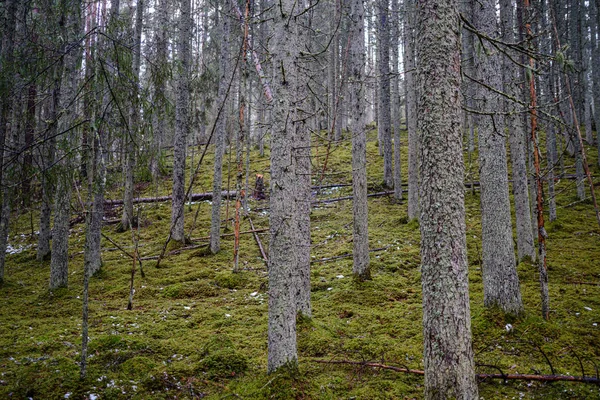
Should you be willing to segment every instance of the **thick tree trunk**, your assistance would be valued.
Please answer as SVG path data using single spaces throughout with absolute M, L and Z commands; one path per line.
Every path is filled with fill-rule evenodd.
M 364 80 L 365 54 L 364 33 L 364 5 L 362 0 L 353 0 L 351 4 L 350 20 L 351 24 L 349 28 L 350 40 L 350 76 L 349 86 L 352 97 L 351 115 L 352 147 L 353 228 L 353 274 L 359 280 L 366 280 L 371 279 L 369 263 L 368 224 L 366 157 L 365 100 Z
M 190 67 L 191 61 L 190 42 L 192 31 L 191 27 L 190 0 L 182 0 L 179 30 L 179 74 L 177 82 L 176 123 L 175 129 L 174 148 L 173 185 L 171 223 L 171 234 L 172 240 L 182 243 L 185 242 L 184 224 L 185 178 L 186 138 L 189 131 L 189 113 Z
M 481 190 L 482 242 L 484 304 L 489 307 L 498 306 L 505 312 L 511 314 L 520 314 L 523 309 L 513 247 L 508 182 L 507 160 L 504 135 L 499 130 L 498 118 L 493 115 L 481 116 L 479 123 L 479 155 Z M 494 88 L 501 88 L 501 60 L 499 55 L 492 47 L 490 43 L 485 43 L 487 49 L 480 51 L 476 61 L 476 69 L 479 73 L 479 79 Z M 484 0 L 475 4 L 475 25 L 482 32 L 491 37 L 496 37 L 496 12 L 494 0 Z M 499 96 L 488 89 L 478 102 L 478 111 L 485 113 L 493 113 L 500 108 Z
M 478 393 L 475 374 L 471 336 L 464 198 L 464 166 L 462 158 L 461 100 L 460 95 L 460 42 L 458 2 L 454 0 L 419 0 L 416 39 L 418 66 L 418 75 L 419 133 L 421 181 L 420 190 L 420 218 L 422 266 L 425 390 L 425 399 L 477 399 Z
M 210 238 L 210 251 L 214 254 L 220 250 L 221 205 L 222 173 L 223 157 L 225 145 L 226 127 L 226 108 L 227 88 L 229 76 L 229 28 L 230 24 L 228 15 L 222 16 L 222 38 L 219 55 L 219 62 L 220 78 L 217 99 L 218 97 L 217 107 L 221 109 L 217 116 L 216 127 L 214 136 L 215 150 L 214 160 L 213 191 Z
M 416 4 L 414 0 L 405 0 L 404 41 L 404 60 L 405 80 L 406 102 L 406 113 L 408 136 L 408 218 L 411 220 L 419 217 L 419 196 L 418 192 L 419 180 L 418 157 L 419 151 L 418 147 L 417 126 L 417 110 L 415 84 L 415 66 L 414 47 L 415 35 L 413 31 L 416 11 Z
M 296 315 L 297 311 L 294 286 L 298 283 L 297 270 L 301 258 L 300 253 L 298 223 L 304 218 L 298 214 L 306 209 L 300 206 L 299 201 L 307 201 L 298 197 L 302 194 L 298 187 L 298 173 L 303 169 L 298 164 L 297 148 L 305 133 L 306 127 L 303 112 L 305 100 L 306 78 L 301 64 L 303 60 L 301 53 L 306 42 L 304 28 L 299 22 L 299 13 L 305 11 L 293 0 L 282 0 L 277 7 L 272 8 L 273 27 L 272 46 L 271 52 L 273 65 L 277 66 L 274 80 L 275 96 L 273 110 L 273 126 L 271 152 L 271 168 L 270 225 L 271 239 L 269 249 L 269 304 L 268 327 L 268 372 L 271 373 L 284 366 L 294 367 L 297 363 L 296 326 Z

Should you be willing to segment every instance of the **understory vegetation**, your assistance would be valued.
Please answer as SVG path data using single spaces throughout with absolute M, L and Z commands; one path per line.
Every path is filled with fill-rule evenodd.
M 369 197 L 369 228 L 372 280 L 360 283 L 352 279 L 352 201 L 316 202 L 351 195 L 351 186 L 336 186 L 313 191 L 311 270 L 313 318 L 298 320 L 299 368 L 267 375 L 267 268 L 252 234 L 241 234 L 239 273 L 232 273 L 233 236 L 223 236 L 221 252 L 210 256 L 205 246 L 210 225 L 210 201 L 186 204 L 186 228 L 194 247 L 179 249 L 169 246 L 169 254 L 156 269 L 156 260 L 142 260 L 144 278 L 136 270 L 132 311 L 127 310 L 133 260 L 103 237 L 103 268 L 90 281 L 90 332 L 88 376 L 84 382 L 79 377 L 85 223 L 73 224 L 70 237 L 69 288 L 48 291 L 49 262 L 36 262 L 35 243 L 38 217 L 35 209 L 16 217 L 11 226 L 5 283 L 0 288 L 0 398 L 179 399 L 194 398 L 295 399 L 409 399 L 422 397 L 423 376 L 360 366 L 318 363 L 314 360 L 370 361 L 422 371 L 421 294 L 418 221 L 408 222 L 406 204 L 393 202 L 392 196 Z M 466 213 L 473 340 L 477 372 L 597 376 L 600 357 L 600 233 L 590 201 L 577 202 L 573 179 L 557 180 L 558 221 L 546 223 L 551 314 L 548 322 L 541 317 L 537 266 L 531 262 L 519 263 L 518 272 L 526 312 L 518 318 L 504 317 L 501 312 L 484 308 L 481 266 L 481 234 L 478 191 L 466 190 Z M 114 225 L 105 225 L 102 233 L 132 255 L 137 241 L 141 258 L 159 255 L 170 230 L 170 203 L 139 204 L 139 229 L 118 234 Z M 600 386 L 582 383 L 495 380 L 479 382 L 482 399 L 579 399 L 600 397 Z M 324 142 L 313 143 L 313 185 L 351 184 L 351 158 L 349 141 L 329 146 Z M 378 155 L 375 130 L 370 132 L 368 146 L 369 193 L 381 192 L 382 159 Z M 268 200 L 249 200 L 250 216 L 255 229 L 268 228 Z M 209 154 L 200 169 L 193 192 L 211 192 L 212 159 Z M 138 185 L 136 196 L 146 197 L 170 194 L 170 178 L 159 182 Z M 256 173 L 264 174 L 268 186 L 269 151 L 261 158 L 256 150 L 251 153 L 251 187 Z M 224 233 L 232 233 L 233 200 L 221 210 L 228 223 Z M 112 182 L 106 198 L 121 199 L 121 182 Z M 593 150 L 587 151 L 593 176 L 600 176 Z M 188 156 L 187 181 L 199 157 Z M 87 196 L 83 191 L 72 198 L 74 210 L 82 212 L 78 196 Z M 106 209 L 108 219 L 121 215 L 119 208 Z M 574 160 L 565 158 L 566 174 L 572 174 Z M 258 232 L 264 247 L 268 248 L 268 232 Z M 242 231 L 252 230 L 248 217 L 242 221 Z M 233 191 L 235 167 L 232 159 L 230 186 Z M 228 166 L 224 166 L 224 189 L 228 186 Z M 167 172 L 173 159 L 166 156 L 164 160 Z M 477 172 L 477 164 L 466 168 Z

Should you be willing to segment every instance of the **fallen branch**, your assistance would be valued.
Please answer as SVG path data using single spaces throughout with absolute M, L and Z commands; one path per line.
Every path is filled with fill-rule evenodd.
M 196 244 L 198 245 L 193 245 L 173 250 L 166 254 L 169 256 L 173 255 L 177 255 L 181 253 L 183 251 L 196 249 L 208 246 L 208 244 Z M 155 255 L 157 256 L 148 256 L 139 258 L 139 260 L 157 260 L 162 256 L 158 255 Z
M 165 202 L 170 201 L 172 197 L 170 195 L 168 196 L 149 197 L 143 198 L 134 198 L 133 201 L 134 204 L 140 203 L 144 203 Z M 199 201 L 212 200 L 213 195 L 211 191 L 207 193 L 195 193 L 189 195 L 189 201 Z M 123 204 L 123 199 L 118 199 L 116 200 L 105 200 L 105 206 L 117 206 Z M 236 195 L 236 191 L 222 191 L 222 197 L 228 197 Z
M 262 245 L 261 241 L 259 237 L 252 221 L 250 217 L 248 217 L 249 222 L 252 229 L 252 231 L 253 235 L 261 253 L 261 255 L 268 269 L 268 257 Z
M 353 196 L 343 196 L 345 197 L 341 197 L 330 199 L 312 201 L 311 204 L 313 205 L 320 204 L 324 204 L 353 199 Z M 368 193 L 367 197 L 381 197 L 390 195 L 394 194 L 394 191 L 386 191 L 384 192 L 380 192 L 369 194 Z
M 558 375 L 517 374 L 491 374 L 479 373 L 475 376 L 481 380 L 490 379 L 513 380 L 523 380 L 549 382 L 560 381 L 581 382 L 583 383 L 600 384 L 600 379 L 596 377 L 582 376 Z M 346 360 L 330 360 L 312 359 L 311 362 L 326 364 L 344 364 L 383 369 L 418 375 L 424 375 L 424 371 L 398 367 L 377 363 Z
M 268 231 L 268 228 L 263 228 L 259 229 L 255 229 L 239 232 L 240 236 L 242 234 L 247 234 L 251 233 L 255 234 Z M 205 237 L 193 238 L 190 240 L 194 241 L 198 241 L 209 240 L 211 236 L 203 236 Z M 228 233 L 226 234 L 221 234 L 220 237 L 224 237 L 233 236 L 236 234 L 234 233 Z

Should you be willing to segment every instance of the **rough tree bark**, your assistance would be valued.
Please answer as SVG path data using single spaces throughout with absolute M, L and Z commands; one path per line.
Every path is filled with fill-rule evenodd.
M 420 216 L 422 272 L 425 385 L 425 399 L 477 399 L 478 393 L 475 375 L 471 335 L 464 198 L 464 166 L 462 153 L 460 50 L 461 46 L 458 7 L 457 0 L 420 0 L 417 15 L 416 45 L 418 64 L 418 91 L 420 163 L 421 178 L 420 193 Z
M 478 111 L 492 114 L 482 115 L 479 121 L 479 154 L 481 193 L 483 275 L 484 291 L 484 304 L 489 307 L 498 306 L 505 312 L 511 314 L 519 314 L 523 310 L 513 246 L 508 181 L 507 161 L 505 139 L 494 113 L 500 109 L 500 100 L 498 95 L 489 90 L 485 90 L 478 102 Z M 475 61 L 475 66 L 479 74 L 479 80 L 494 88 L 501 88 L 501 57 L 490 44 L 484 42 L 485 48 L 480 51 Z M 475 4 L 475 27 L 490 37 L 496 37 L 496 9 L 494 0 L 484 0 Z
M 301 64 L 305 62 L 301 54 L 305 40 L 305 33 L 299 22 L 300 14 L 305 10 L 294 0 L 282 0 L 277 7 L 272 7 L 273 30 L 271 54 L 275 72 L 273 83 L 275 95 L 273 110 L 273 126 L 271 152 L 270 239 L 269 254 L 269 304 L 268 327 L 268 372 L 271 373 L 284 366 L 295 367 L 297 363 L 296 316 L 297 311 L 294 286 L 297 282 L 297 268 L 299 261 L 299 233 L 298 226 L 299 212 L 303 209 L 298 206 L 299 195 L 298 184 L 298 170 L 296 149 L 301 130 L 306 129 L 302 110 L 304 109 L 306 84 Z
M 222 38 L 219 50 L 219 70 L 220 76 L 217 99 L 217 107 L 222 107 L 223 109 L 217 116 L 216 126 L 214 136 L 215 149 L 213 183 L 213 192 L 210 235 L 210 250 L 213 254 L 218 252 L 220 248 L 221 208 L 222 171 L 223 157 L 225 145 L 226 127 L 226 122 L 225 103 L 227 95 L 227 88 L 229 73 L 229 28 L 230 24 L 228 15 L 221 16 L 221 28 Z
M 399 65 L 400 18 L 399 5 L 399 0 L 392 0 L 390 19 L 391 27 L 392 75 L 391 80 L 392 114 L 394 141 L 394 172 L 393 176 L 394 180 L 394 199 L 399 200 L 403 199 L 402 190 L 401 163 L 401 138 L 400 134 L 401 118 L 400 93 Z
M 415 67 L 414 46 L 415 36 L 413 31 L 415 18 L 416 4 L 414 0 L 405 0 L 404 39 L 404 61 L 405 81 L 406 103 L 406 115 L 408 135 L 408 218 L 411 220 L 418 217 L 419 209 L 418 178 L 419 180 L 418 159 L 417 112 L 415 84 Z
M 124 202 L 121 220 L 120 229 L 124 231 L 130 229 L 134 219 L 133 209 L 134 181 L 134 171 L 136 160 L 136 141 L 138 137 L 137 133 L 139 128 L 139 107 L 138 96 L 139 90 L 138 86 L 139 82 L 141 49 L 141 40 L 143 25 L 144 0 L 138 0 L 136 7 L 135 22 L 135 28 L 133 41 L 132 56 L 133 59 L 131 73 L 132 76 L 130 106 L 128 120 L 128 130 L 124 139 L 126 151 L 124 169 L 125 182 L 124 183 Z
M 504 119 L 504 125 L 507 129 L 509 140 L 512 169 L 513 193 L 516 221 L 518 261 L 523 260 L 526 256 L 535 261 L 536 254 L 534 242 L 528 186 L 526 156 L 526 142 L 525 129 L 522 122 L 521 114 L 507 114 Z M 514 8 L 511 0 L 500 0 L 500 14 L 502 38 L 507 43 L 515 42 L 514 27 Z M 519 88 L 519 73 L 516 64 L 507 57 L 503 57 L 503 92 L 518 98 Z M 505 112 L 515 112 L 518 106 L 508 99 L 503 98 L 503 108 Z M 519 55 L 513 54 L 515 60 Z
M 176 119 L 174 146 L 173 187 L 171 220 L 172 240 L 181 243 L 185 243 L 184 224 L 185 177 L 186 140 L 190 125 L 189 122 L 190 70 L 191 60 L 190 41 L 192 32 L 190 11 L 191 7 L 190 0 L 182 0 L 181 4 L 178 46 L 179 50 L 178 54 L 180 66 L 177 81 Z
M 353 0 L 351 4 L 350 19 L 350 52 L 349 56 L 350 64 L 349 86 L 352 97 L 351 115 L 352 145 L 353 230 L 353 274 L 359 280 L 366 280 L 371 279 L 369 264 L 368 222 L 366 156 L 365 105 L 365 92 L 364 88 L 365 48 L 364 40 L 360 40 L 364 37 L 364 7 L 363 0 Z
M 383 141 L 383 156 L 384 160 L 383 183 L 386 188 L 393 188 L 392 144 L 391 139 L 391 113 L 390 90 L 390 34 L 389 11 L 389 0 L 377 0 L 378 36 L 378 67 L 379 79 L 378 128 L 380 141 Z
M 63 43 L 61 49 L 64 55 L 64 67 L 59 107 L 62 113 L 58 122 L 58 133 L 66 132 L 61 136 L 60 145 L 60 161 L 57 166 L 58 179 L 55 202 L 56 212 L 52 237 L 52 244 L 50 274 L 50 290 L 63 286 L 67 286 L 68 280 L 68 248 L 70 209 L 70 198 L 72 187 L 72 177 L 73 157 L 70 150 L 74 137 L 72 128 L 77 117 L 75 104 L 78 91 L 79 77 L 79 68 L 81 61 L 81 47 L 75 44 L 81 39 L 81 3 L 77 0 L 62 0 L 62 14 L 61 18 L 64 22 L 62 31 Z

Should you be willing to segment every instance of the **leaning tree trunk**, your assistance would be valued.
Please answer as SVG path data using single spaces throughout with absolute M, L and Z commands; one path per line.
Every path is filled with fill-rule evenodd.
M 483 92 L 478 104 L 478 112 L 491 114 L 481 116 L 479 123 L 479 155 L 481 188 L 482 242 L 484 304 L 489 307 L 498 306 L 505 312 L 511 314 L 520 314 L 523 309 L 513 247 L 508 182 L 507 160 L 504 135 L 497 131 L 497 118 L 494 113 L 500 109 L 499 95 L 489 90 Z M 484 42 L 486 49 L 480 52 L 476 59 L 476 69 L 479 73 L 479 79 L 492 88 L 501 88 L 501 61 L 500 56 L 489 42 Z M 484 0 L 475 4 L 475 26 L 489 37 L 495 37 L 496 13 L 495 0 Z
M 64 55 L 64 68 L 59 106 L 62 113 L 58 125 L 58 132 L 67 132 L 61 138 L 60 148 L 62 153 L 57 169 L 58 179 L 55 202 L 56 212 L 52 237 L 52 244 L 50 274 L 50 290 L 63 286 L 67 286 L 68 280 L 68 248 L 70 209 L 70 198 L 72 186 L 72 177 L 73 158 L 70 152 L 70 147 L 74 141 L 74 136 L 72 128 L 77 118 L 75 106 L 78 93 L 79 73 L 79 68 L 81 61 L 81 47 L 76 45 L 81 36 L 81 3 L 77 0 L 62 0 L 62 11 L 64 15 L 65 25 L 62 32 L 64 43 L 62 47 Z
M 229 66 L 229 18 L 226 13 L 222 18 L 222 36 L 219 54 L 219 62 L 220 78 L 217 99 L 218 112 L 214 137 L 215 149 L 214 161 L 213 192 L 211 221 L 210 240 L 210 250 L 213 254 L 218 252 L 220 248 L 221 208 L 222 170 L 226 131 L 226 102 L 228 90 Z
M 536 254 L 533 233 L 527 175 L 525 129 L 522 123 L 522 119 L 519 113 L 514 113 L 517 105 L 505 98 L 503 106 L 505 112 L 513 112 L 513 114 L 507 114 L 504 119 L 508 134 L 512 167 L 513 193 L 516 221 L 518 261 L 523 260 L 526 256 L 535 261 Z M 500 13 L 502 29 L 502 39 L 509 44 L 515 41 L 514 28 L 514 12 L 512 0 L 500 0 Z M 504 92 L 516 98 L 519 93 L 518 83 L 519 75 L 516 64 L 506 56 L 503 60 L 503 88 Z M 512 54 L 514 59 L 518 58 L 516 54 Z
M 419 152 L 418 148 L 417 125 L 417 110 L 415 84 L 415 70 L 414 43 L 415 35 L 413 31 L 416 11 L 416 4 L 414 0 L 405 0 L 404 43 L 404 58 L 405 80 L 406 104 L 406 115 L 408 135 L 408 218 L 411 220 L 418 217 L 419 210 L 418 177 L 419 173 L 418 168 L 418 156 Z
M 477 399 L 478 392 L 475 374 L 471 335 L 464 198 L 464 168 L 462 152 L 461 106 L 460 87 L 460 39 L 458 5 L 457 0 L 419 0 L 416 39 L 418 75 L 419 132 L 421 181 L 420 190 L 420 219 L 422 267 L 425 389 L 425 399 Z
M 190 41 L 192 31 L 190 9 L 191 7 L 190 0 L 181 0 L 181 7 L 179 41 L 179 51 L 178 55 L 180 60 L 179 73 L 177 84 L 176 119 L 174 147 L 173 186 L 171 224 L 171 239 L 181 243 L 185 243 L 184 224 L 185 178 L 186 138 L 189 130 L 189 112 L 190 66 L 191 62 Z

